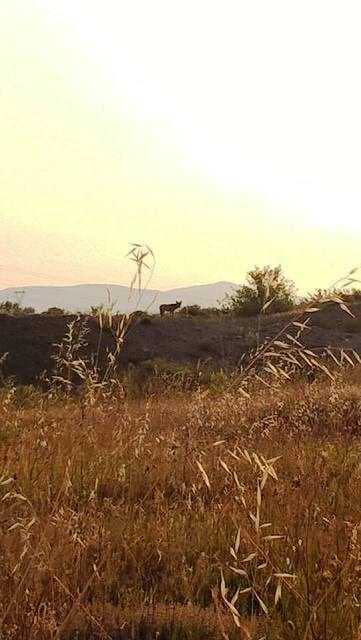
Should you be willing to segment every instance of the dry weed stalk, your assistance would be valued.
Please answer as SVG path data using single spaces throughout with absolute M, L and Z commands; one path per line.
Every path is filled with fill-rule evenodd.
M 289 380 L 297 373 L 308 372 L 322 372 L 333 380 L 330 364 L 336 364 L 338 368 L 347 365 L 354 366 L 361 363 L 361 359 L 355 350 L 336 349 L 332 349 L 326 345 L 322 348 L 314 349 L 306 348 L 302 341 L 302 337 L 305 332 L 312 329 L 312 318 L 314 314 L 321 312 L 325 305 L 332 303 L 338 305 L 340 309 L 352 317 L 355 317 L 344 299 L 332 293 L 337 285 L 343 290 L 358 281 L 353 276 L 357 269 L 352 269 L 345 277 L 339 280 L 324 292 L 324 297 L 317 300 L 317 307 L 312 300 L 306 307 L 301 309 L 290 321 L 286 323 L 276 335 L 262 344 L 259 344 L 259 337 L 262 315 L 272 302 L 268 297 L 266 288 L 266 300 L 258 316 L 257 341 L 257 348 L 249 352 L 245 362 L 241 363 L 239 375 L 231 382 L 230 390 L 237 388 L 243 394 L 248 395 L 247 388 L 255 379 L 267 387 Z
M 94 406 L 99 399 L 108 389 L 119 385 L 116 374 L 118 361 L 126 337 L 131 328 L 142 318 L 142 313 L 137 310 L 143 296 L 143 273 L 146 268 L 150 272 L 145 285 L 147 287 L 153 274 L 155 266 L 155 257 L 153 251 L 147 246 L 133 244 L 131 249 L 127 255 L 136 266 L 136 270 L 130 285 L 130 297 L 136 285 L 138 296 L 135 310 L 130 315 L 122 314 L 120 317 L 114 313 L 115 303 L 112 299 L 108 288 L 108 305 L 102 305 L 95 310 L 99 331 L 96 353 L 92 360 L 81 354 L 86 346 L 86 337 L 89 330 L 87 317 L 79 316 L 68 324 L 68 330 L 61 343 L 55 345 L 56 351 L 53 356 L 55 364 L 55 373 L 52 379 L 53 384 L 62 386 L 68 393 L 77 387 L 80 398 L 83 417 L 87 407 Z M 114 344 L 113 350 L 107 350 L 106 363 L 100 363 L 100 357 L 102 342 L 105 330 L 111 333 Z

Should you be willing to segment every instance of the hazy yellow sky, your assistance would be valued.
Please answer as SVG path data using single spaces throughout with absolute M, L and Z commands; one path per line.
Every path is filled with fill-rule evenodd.
M 282 264 L 287 275 L 296 281 L 301 290 L 327 285 L 361 262 L 361 90 L 359 69 L 361 57 L 361 3 L 357 0 L 0 0 L 0 286 L 89 282 L 128 282 L 130 270 L 124 257 L 130 242 L 147 242 L 156 252 L 157 266 L 152 285 L 161 288 L 221 280 L 240 281 L 253 264 Z

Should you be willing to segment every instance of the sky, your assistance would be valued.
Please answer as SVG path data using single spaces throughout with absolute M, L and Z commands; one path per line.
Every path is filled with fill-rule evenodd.
M 131 242 L 147 243 L 156 255 L 156 267 L 151 285 L 161 289 L 222 280 L 241 282 L 253 265 L 280 265 L 301 291 L 327 286 L 361 263 L 361 86 L 359 80 L 361 4 L 354 0 L 76 0 L 1 0 L 0 13 L 0 288 L 36 284 L 67 284 L 88 282 L 128 284 L 133 269 L 125 256 Z

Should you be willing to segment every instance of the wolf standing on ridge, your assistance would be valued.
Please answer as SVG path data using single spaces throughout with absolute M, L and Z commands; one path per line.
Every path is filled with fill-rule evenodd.
M 173 316 L 175 311 L 182 306 L 182 301 L 176 301 L 176 303 L 172 304 L 161 304 L 159 308 L 161 318 L 164 314 L 164 313 L 168 312 Z

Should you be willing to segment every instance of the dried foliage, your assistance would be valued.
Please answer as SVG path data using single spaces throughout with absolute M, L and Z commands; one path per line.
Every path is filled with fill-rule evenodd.
M 47 392 L 16 387 L 9 382 L 0 389 L 0 629 L 4 639 L 137 638 L 208 639 L 225 638 L 314 640 L 322 638 L 358 639 L 361 631 L 361 500 L 360 496 L 361 374 L 359 354 L 325 348 L 320 353 L 304 348 L 302 338 L 320 308 L 309 305 L 276 336 L 250 354 L 236 375 L 217 392 L 200 383 L 201 369 L 189 387 L 175 385 L 172 377 L 168 389 L 153 389 L 136 402 L 125 396 L 123 383 L 116 375 L 117 356 L 132 320 L 99 313 L 95 320 L 102 330 L 114 331 L 115 347 L 102 367 L 97 353 L 90 362 L 82 356 L 89 319 L 71 321 L 66 337 L 56 346 L 55 360 L 57 371 Z M 343 299 L 333 301 L 349 314 Z
M 220 638 L 221 628 L 228 637 L 261 638 L 327 637 L 356 638 L 360 617 L 361 586 L 359 533 L 361 518 L 361 502 L 359 497 L 361 413 L 360 368 L 353 368 L 311 385 L 299 382 L 272 389 L 263 387 L 249 399 L 235 391 L 215 396 L 197 392 L 126 402 L 120 392 L 99 400 L 84 416 L 78 398 L 29 392 L 25 403 L 18 389 L 8 386 L 1 392 L 1 522 L 0 615 L 4 638 L 68 638 L 84 632 L 86 637 L 150 637 L 180 625 L 176 637 Z

